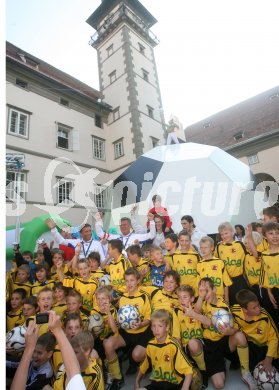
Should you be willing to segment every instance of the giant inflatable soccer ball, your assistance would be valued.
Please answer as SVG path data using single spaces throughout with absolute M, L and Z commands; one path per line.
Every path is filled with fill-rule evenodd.
M 221 222 L 228 221 L 234 224 L 239 223 L 245 225 L 249 222 L 256 221 L 259 207 L 255 204 L 255 179 L 248 166 L 217 147 L 193 143 L 184 143 L 172 145 L 159 146 L 149 151 L 140 157 L 113 182 L 112 214 L 109 226 L 118 225 L 120 217 L 129 216 L 132 205 L 137 204 L 138 208 L 137 212 L 141 225 L 146 226 L 146 216 L 149 208 L 153 206 L 151 201 L 152 195 L 159 194 L 162 198 L 162 205 L 167 207 L 173 223 L 173 231 L 181 231 L 180 218 L 187 213 L 192 216 L 199 229 L 207 233 L 216 233 Z

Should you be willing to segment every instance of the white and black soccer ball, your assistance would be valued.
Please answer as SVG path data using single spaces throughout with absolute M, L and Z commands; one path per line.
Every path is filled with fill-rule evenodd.
M 232 329 L 233 325 L 233 319 L 232 314 L 228 311 L 224 309 L 217 309 L 213 314 L 211 319 L 212 323 L 217 332 L 218 331 L 220 326 L 229 325 Z
M 112 284 L 111 283 L 110 280 L 110 276 L 108 274 L 104 274 L 103 276 L 99 278 L 99 286 L 108 285 Z
M 94 338 L 97 338 L 102 332 L 104 328 L 104 321 L 102 315 L 101 315 L 97 312 L 90 315 L 87 320 L 87 329 L 93 334 Z
M 273 369 L 271 377 L 268 376 L 266 372 L 263 368 L 262 364 L 258 363 L 256 366 L 253 373 L 258 389 L 263 390 L 279 390 L 279 374 L 275 367 L 273 367 Z
M 12 349 L 16 352 L 21 352 L 24 350 L 25 346 L 25 335 L 27 328 L 24 326 L 17 326 L 8 332 L 6 336 L 6 348 L 8 349 Z
M 132 305 L 126 305 L 119 308 L 117 316 L 117 321 L 121 328 L 126 329 L 132 329 L 133 324 L 136 324 L 140 319 L 139 313 L 136 307 Z

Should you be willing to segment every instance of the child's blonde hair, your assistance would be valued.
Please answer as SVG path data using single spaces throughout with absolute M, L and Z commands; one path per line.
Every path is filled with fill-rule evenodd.
M 94 338 L 91 332 L 87 331 L 82 331 L 82 332 L 72 338 L 70 341 L 71 344 L 74 349 L 79 348 L 81 348 L 84 352 L 91 351 L 93 351 L 92 350 L 94 346 Z
M 195 295 L 194 289 L 189 285 L 183 285 L 179 286 L 176 290 L 176 294 L 178 295 L 179 293 L 186 292 L 192 297 L 196 296 Z
M 234 229 L 232 225 L 228 222 L 225 222 L 221 223 L 218 227 L 218 232 L 221 233 L 222 231 L 227 229 L 232 231 L 233 233 L 234 231 Z
M 161 321 L 163 323 L 167 326 L 170 324 L 170 316 L 169 312 L 165 309 L 161 309 L 154 311 L 151 315 L 151 323 L 155 320 Z
M 152 255 L 155 251 L 159 251 L 162 252 L 162 248 L 158 246 L 153 246 L 150 250 L 150 254 Z
M 214 247 L 214 241 L 211 237 L 207 236 L 205 236 L 201 238 L 199 244 L 203 244 L 208 242 L 209 243 Z
M 37 293 L 37 299 L 38 301 L 41 295 L 42 294 L 46 292 L 51 292 L 52 297 L 53 297 L 53 293 L 54 293 L 52 289 L 51 288 L 46 286 Z
M 82 298 L 81 294 L 77 291 L 73 289 L 70 289 L 66 297 L 66 303 L 68 300 L 68 298 L 73 297 L 78 299 L 79 303 L 82 303 Z
M 113 290 L 112 286 L 108 285 L 103 285 L 105 286 L 101 286 L 96 289 L 95 293 L 96 297 L 100 294 L 103 294 L 106 295 L 111 301 L 112 297 L 112 290 Z

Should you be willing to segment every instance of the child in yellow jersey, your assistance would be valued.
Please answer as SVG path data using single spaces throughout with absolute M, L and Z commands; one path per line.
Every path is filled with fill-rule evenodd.
M 66 297 L 68 290 L 66 287 L 64 287 L 62 282 L 56 282 L 53 290 L 54 292 L 54 300 L 53 309 L 61 318 L 63 315 L 63 314 L 67 308 L 66 301 Z
M 81 294 L 82 298 L 82 305 L 84 312 L 89 313 L 93 308 L 93 299 L 95 291 L 98 286 L 98 282 L 95 277 L 91 276 L 90 271 L 89 264 L 87 259 L 84 258 L 79 260 L 77 264 L 77 268 L 79 276 L 74 278 L 67 277 L 67 276 L 63 277 L 63 272 L 60 273 L 64 286 L 67 287 L 73 288 Z M 76 253 L 77 255 L 77 248 Z
M 231 286 L 232 284 L 231 278 L 229 276 L 223 260 L 217 258 L 213 256 L 214 246 L 214 240 L 210 237 L 206 236 L 201 239 L 199 244 L 202 257 L 200 261 L 197 265 L 197 282 L 199 283 L 200 280 L 205 277 L 210 277 L 213 281 L 214 285 L 216 288 L 216 294 L 224 298 L 226 302 L 229 302 L 228 286 Z
M 108 255 L 112 260 L 110 264 L 106 266 L 106 270 L 110 277 L 110 281 L 113 288 L 117 292 L 121 295 L 126 289 L 125 283 L 124 274 L 127 269 L 131 267 L 131 262 L 122 255 L 122 251 L 124 247 L 122 241 L 117 239 L 109 240 L 108 247 Z
M 30 292 L 32 285 L 29 280 L 30 274 L 30 269 L 29 265 L 25 264 L 24 264 L 20 266 L 19 266 L 16 272 L 11 274 L 8 279 L 7 284 L 7 290 L 8 288 L 7 294 L 8 298 L 11 297 L 11 293 L 16 289 L 19 288 L 23 288 L 26 292 L 26 296 L 30 296 Z
M 82 305 L 82 298 L 81 294 L 77 291 L 73 289 L 70 289 L 66 297 L 66 304 L 67 308 L 65 312 L 64 311 L 62 319 L 64 322 L 65 317 L 69 315 L 70 314 L 74 313 L 78 314 L 81 318 L 83 325 L 83 329 L 86 330 L 87 328 L 87 322 L 88 316 L 83 313 L 80 309 Z
M 166 308 L 171 314 L 174 307 L 178 306 L 179 302 L 178 301 L 178 297 L 176 293 L 176 289 L 180 286 L 180 280 L 181 282 L 180 276 L 176 271 L 172 270 L 166 272 L 163 278 L 163 284 L 162 295 L 167 298 L 168 303 L 168 307 L 164 306 L 165 310 Z
M 225 356 L 230 357 L 231 353 L 236 350 L 240 360 L 241 368 L 242 380 L 249 386 L 250 390 L 256 390 L 257 386 L 255 381 L 249 370 L 249 353 L 247 341 L 244 334 L 235 328 L 232 328 L 228 325 L 219 325 L 218 330 L 213 326 L 211 319 L 214 313 L 218 309 L 223 309 L 230 312 L 229 308 L 225 301 L 220 297 L 216 295 L 216 289 L 211 278 L 202 278 L 199 284 L 199 295 L 194 311 L 188 308 L 188 314 L 202 323 L 203 327 L 203 340 L 205 357 L 206 369 L 208 376 L 210 377 L 214 387 L 218 389 L 224 387 L 225 383 Z
M 54 297 L 53 290 L 47 286 L 40 290 L 37 296 L 38 309 L 39 307 L 38 313 L 44 313 L 49 312 L 52 308 L 54 300 Z M 40 326 L 39 331 L 39 335 L 41 335 L 44 333 L 48 332 L 48 325 L 49 324 L 45 323 L 41 325 Z M 31 319 L 33 317 L 30 317 L 30 321 Z
M 172 261 L 172 257 L 173 255 L 177 250 L 179 244 L 178 240 L 178 236 L 175 233 L 171 233 L 167 235 L 165 239 L 165 249 L 167 250 L 167 254 L 164 255 L 164 260 L 167 266 L 166 270 L 170 270 Z
M 101 263 L 100 256 L 99 252 L 91 252 L 87 257 L 89 264 L 91 275 L 96 278 L 97 282 L 103 275 L 104 277 L 104 271 L 101 269 L 100 264 Z
M 247 232 L 243 239 L 243 242 L 246 248 L 247 253 L 245 257 L 244 268 L 249 287 L 256 295 L 261 300 L 260 282 L 261 264 L 261 257 L 259 253 L 257 253 L 257 257 L 254 256 L 250 244 L 250 239 L 248 239 Z M 261 235 L 258 232 L 252 231 L 250 233 L 255 246 L 256 246 L 260 243 L 262 239 Z M 246 232 L 249 229 L 248 224 Z
M 261 257 L 262 263 L 260 279 L 260 283 L 263 287 L 263 306 L 270 314 L 275 322 L 277 327 L 279 328 L 279 223 L 274 222 L 270 222 L 263 226 L 263 233 L 268 243 L 268 250 L 262 252 Z
M 97 361 L 97 360 L 91 357 L 91 352 L 94 346 L 94 339 L 91 333 L 86 331 L 82 331 L 82 332 L 74 336 L 70 341 L 73 348 L 75 352 L 80 366 L 81 372 L 86 389 L 87 390 L 104 390 L 104 382 L 102 370 Z M 64 370 L 60 378 L 55 381 L 53 386 L 54 390 L 65 390 L 68 383 L 66 372 L 66 370 Z
M 180 276 L 181 280 L 181 284 L 186 284 L 192 286 L 197 296 L 197 265 L 199 261 L 200 257 L 198 253 L 194 250 L 191 244 L 191 237 L 189 232 L 183 230 L 179 233 L 178 238 L 180 245 L 180 250 L 174 252 L 170 260 L 170 265 L 173 270 L 177 271 Z
M 126 252 L 129 260 L 134 268 L 136 268 L 139 272 L 141 276 L 141 286 L 148 286 L 152 284 L 151 274 L 149 262 L 147 259 L 142 258 L 141 249 L 139 245 L 131 245 L 131 246 L 127 248 Z
M 7 316 L 6 325 L 7 331 L 9 331 L 15 327 L 20 325 L 24 323 L 24 319 L 22 311 L 24 299 L 26 298 L 26 292 L 24 289 L 20 288 L 21 289 L 15 289 L 12 294 L 10 302 L 9 301 L 11 310 L 7 312 Z
M 248 287 L 247 283 L 244 277 L 244 262 L 246 254 L 246 250 L 244 244 L 239 241 L 234 241 L 233 237 L 234 235 L 234 230 L 232 226 L 229 222 L 224 222 L 218 226 L 218 231 L 221 237 L 222 241 L 217 244 L 214 254 L 214 256 L 223 260 L 226 267 L 228 273 L 232 281 L 232 285 L 229 288 L 229 301 L 230 305 L 236 304 L 236 293 L 241 289 L 247 289 Z
M 132 357 L 135 362 L 140 362 L 144 359 L 146 347 L 148 342 L 152 337 L 152 333 L 150 329 L 150 323 L 151 307 L 149 298 L 147 294 L 139 289 L 139 285 L 141 277 L 138 271 L 131 267 L 125 271 L 125 280 L 127 292 L 123 294 L 119 301 L 119 308 L 128 304 L 135 306 L 138 310 L 140 317 L 139 321 L 133 325 L 131 329 L 125 330 L 121 328 L 119 330 L 119 334 L 110 337 L 104 341 L 105 352 L 108 363 L 108 369 L 113 379 L 111 386 L 112 389 L 120 387 L 123 382 L 123 380 L 116 352 L 117 349 L 122 347 L 129 346 L 132 350 Z
M 252 372 L 258 363 L 261 363 L 268 374 L 272 373 L 272 363 L 279 370 L 279 352 L 278 345 L 279 335 L 275 325 L 271 317 L 260 305 L 256 295 L 251 290 L 240 290 L 237 294 L 238 305 L 234 305 L 231 309 L 236 324 L 239 330 L 241 330 L 245 334 L 248 341 L 249 349 L 249 361 L 250 369 Z
M 29 323 L 29 317 L 33 322 L 33 319 L 36 314 L 38 310 L 38 308 L 37 297 L 33 296 L 31 296 L 24 299 L 22 311 L 24 317 L 24 321 L 23 325 L 27 327 Z
M 145 385 L 144 389 L 151 390 L 177 390 L 179 389 L 186 390 L 190 389 L 190 386 L 193 372 L 191 364 L 187 359 L 181 347 L 177 341 L 169 335 L 170 325 L 170 319 L 169 312 L 163 309 L 153 312 L 150 320 L 154 337 L 147 345 L 145 360 L 141 364 L 135 381 L 134 390 L 143 390 L 140 386 L 140 382 L 142 378 L 148 370 L 151 370 L 151 382 L 149 385 Z
M 53 266 L 52 266 L 50 271 L 51 275 L 51 278 L 56 282 L 60 280 L 60 272 L 57 270 L 62 268 L 63 274 L 67 276 L 71 276 L 72 275 L 69 269 L 67 264 L 64 263 L 64 251 L 56 248 L 52 250 L 52 260 Z
M 117 322 L 117 311 L 115 307 L 111 304 L 112 300 L 112 290 L 111 286 L 101 286 L 97 288 L 95 293 L 96 299 L 96 304 L 93 309 L 90 313 L 90 315 L 94 314 L 98 314 L 102 316 L 104 323 L 104 327 L 100 335 L 95 338 L 95 348 L 103 361 L 105 360 L 105 353 L 103 345 L 103 341 L 118 331 Z
M 33 284 L 31 288 L 30 295 L 38 295 L 39 291 L 45 288 L 46 286 L 50 288 L 53 288 L 55 282 L 51 279 L 50 278 L 49 266 L 47 263 L 43 262 L 44 263 L 37 264 L 35 267 L 35 276 L 36 280 L 34 284 Z
M 201 340 L 203 333 L 200 321 L 190 316 L 192 307 L 195 297 L 193 288 L 188 285 L 182 285 L 176 289 L 179 300 L 180 307 L 174 307 L 172 325 L 173 323 L 172 336 L 175 337 L 181 343 L 187 355 L 193 358 L 202 374 L 204 387 L 205 389 L 207 386 L 207 380 L 206 369 L 204 360 L 203 347 Z

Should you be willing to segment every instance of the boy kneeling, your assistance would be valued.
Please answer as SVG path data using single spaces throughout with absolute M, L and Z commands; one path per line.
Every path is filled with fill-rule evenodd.
M 190 363 L 187 359 L 179 343 L 173 337 L 169 336 L 170 318 L 169 312 L 163 308 L 154 312 L 151 316 L 151 327 L 155 338 L 150 341 L 147 346 L 145 359 L 141 364 L 135 382 L 135 389 L 142 390 L 179 390 L 177 389 L 188 390 L 190 387 L 193 371 Z M 142 378 L 149 369 L 152 369 L 151 376 L 151 383 L 143 388 L 140 388 L 140 382 Z

